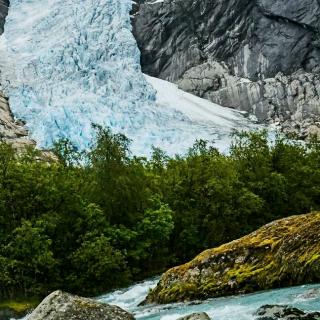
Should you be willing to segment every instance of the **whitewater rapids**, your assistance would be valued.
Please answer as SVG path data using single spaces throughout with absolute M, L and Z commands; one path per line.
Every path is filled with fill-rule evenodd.
M 260 306 L 268 304 L 280 304 L 293 306 L 306 311 L 320 311 L 320 284 L 300 286 L 296 287 L 274 290 L 265 291 L 253 294 L 233 296 L 206 300 L 201 302 L 191 303 L 182 303 L 162 305 L 138 306 L 139 303 L 144 300 L 150 288 L 155 287 L 158 279 L 151 279 L 137 284 L 125 289 L 112 292 L 98 298 L 98 300 L 105 303 L 117 305 L 126 310 L 133 313 L 136 319 L 145 320 L 175 320 L 183 316 L 198 312 L 206 312 L 212 319 L 223 320 L 254 320 L 253 314 Z

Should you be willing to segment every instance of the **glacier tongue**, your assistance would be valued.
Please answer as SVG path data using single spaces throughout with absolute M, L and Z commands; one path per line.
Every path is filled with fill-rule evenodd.
M 146 155 L 150 152 L 152 145 L 163 148 L 170 154 L 184 151 L 198 138 L 219 140 L 222 146 L 232 127 L 251 127 L 249 123 L 240 114 L 230 110 L 218 111 L 219 117 L 208 116 L 207 108 L 222 108 L 206 101 L 205 106 L 192 98 L 184 96 L 175 86 L 150 78 L 145 78 L 140 69 L 140 54 L 131 31 L 130 18 L 131 0 L 11 0 L 4 33 L 1 37 L 0 46 L 1 85 L 9 96 L 11 109 L 16 117 L 25 121 L 31 135 L 41 147 L 50 147 L 55 140 L 67 136 L 80 150 L 89 147 L 94 134 L 92 123 L 111 127 L 114 132 L 122 132 L 133 140 L 132 150 L 137 154 Z M 158 95 L 153 87 L 158 87 Z

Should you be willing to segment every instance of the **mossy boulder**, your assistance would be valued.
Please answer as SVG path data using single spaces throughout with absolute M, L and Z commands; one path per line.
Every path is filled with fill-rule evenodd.
M 0 320 L 8 320 L 14 318 L 21 318 L 36 307 L 37 303 L 37 299 L 34 299 L 30 300 L 26 300 L 12 301 L 14 300 L 0 302 Z
M 37 308 L 32 313 L 28 318 L 28 320 L 97 320 L 134 320 L 133 316 L 119 307 L 100 303 L 94 300 L 73 295 L 60 291 L 55 291 L 45 298 Z
M 249 293 L 260 290 L 318 282 L 320 281 L 320 212 L 290 217 L 275 221 L 242 238 L 213 249 L 206 250 L 191 261 L 183 265 L 168 270 L 161 278 L 156 288 L 148 294 L 145 303 L 166 303 L 238 294 Z

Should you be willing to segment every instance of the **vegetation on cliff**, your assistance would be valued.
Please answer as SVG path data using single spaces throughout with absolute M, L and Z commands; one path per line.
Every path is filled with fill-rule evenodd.
M 264 226 L 252 233 L 237 240 L 213 249 L 206 250 L 191 261 L 183 265 L 171 269 L 164 274 L 156 288 L 147 296 L 147 302 L 166 303 L 194 299 L 222 296 L 241 293 L 248 293 L 259 290 L 276 288 L 320 281 L 320 212 L 296 216 L 278 220 Z
M 320 144 L 317 140 L 304 145 L 279 138 L 272 144 L 268 143 L 266 133 L 236 133 L 229 155 L 223 155 L 203 141 L 198 141 L 186 155 L 169 158 L 160 149 L 155 149 L 151 159 L 137 158 L 129 153 L 130 140 L 121 135 L 97 127 L 97 141 L 86 154 L 79 153 L 68 141 L 59 141 L 54 150 L 60 161 L 40 161 L 38 152 L 31 149 L 17 156 L 11 147 L 4 143 L 0 144 L 0 294 L 2 300 L 18 296 L 43 296 L 56 289 L 87 295 L 94 295 L 162 271 L 166 268 L 189 260 L 204 249 L 215 247 L 249 233 L 266 223 L 279 218 L 320 209 Z M 234 281 L 248 273 L 256 273 L 257 269 L 250 269 L 230 276 Z M 311 265 L 319 258 L 316 254 L 303 258 Z M 214 291 L 209 282 L 207 292 Z

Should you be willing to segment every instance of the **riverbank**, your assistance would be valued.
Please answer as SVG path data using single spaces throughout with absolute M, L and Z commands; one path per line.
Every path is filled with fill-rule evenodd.
M 262 306 L 268 304 L 274 304 L 289 305 L 308 312 L 320 311 L 320 284 L 306 285 L 281 289 L 269 290 L 251 294 L 243 295 L 239 295 L 209 299 L 202 301 L 195 301 L 191 303 L 176 303 L 161 305 L 152 305 L 138 306 L 140 302 L 144 300 L 149 290 L 155 287 L 159 279 L 155 278 L 134 285 L 126 289 L 114 291 L 98 298 L 100 302 L 117 305 L 133 314 L 137 320 L 176 320 L 180 317 L 194 313 L 201 312 L 205 312 L 209 315 L 211 319 L 224 320 L 253 320 L 255 312 Z
M 37 306 L 41 300 L 42 299 L 33 298 L 29 298 L 31 299 L 23 299 L 9 300 L 1 301 L 0 304 L 0 319 L 8 319 L 13 318 L 22 317 Z

